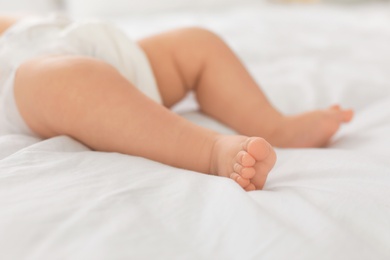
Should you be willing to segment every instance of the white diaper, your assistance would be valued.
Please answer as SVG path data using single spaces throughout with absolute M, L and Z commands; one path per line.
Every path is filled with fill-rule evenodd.
M 145 54 L 139 46 L 128 38 L 124 33 L 114 26 L 106 23 L 95 21 L 74 22 L 63 16 L 54 15 L 49 17 L 25 19 L 8 29 L 0 39 L 0 135 L 7 134 L 25 134 L 34 135 L 22 119 L 17 108 L 13 92 L 13 84 L 16 70 L 23 63 L 32 58 L 43 55 L 79 55 L 93 57 L 104 61 L 115 67 L 124 77 L 135 85 L 143 93 L 155 101 L 161 104 L 162 102 L 152 70 Z

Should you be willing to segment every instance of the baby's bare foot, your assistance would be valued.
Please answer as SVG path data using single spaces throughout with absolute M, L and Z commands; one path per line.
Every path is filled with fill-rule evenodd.
M 228 177 L 234 180 L 247 191 L 258 189 L 262 189 L 266 180 L 268 174 L 274 165 L 276 160 L 276 155 L 271 145 L 262 138 L 257 137 L 235 136 L 219 136 L 214 147 L 211 160 L 211 173 L 221 176 Z
M 274 145 L 280 147 L 323 147 L 328 143 L 331 137 L 335 134 L 342 124 L 351 121 L 353 114 L 353 110 L 343 110 L 337 104 L 325 110 L 319 110 L 306 113 L 296 116 L 285 117 L 278 128 L 268 140 Z

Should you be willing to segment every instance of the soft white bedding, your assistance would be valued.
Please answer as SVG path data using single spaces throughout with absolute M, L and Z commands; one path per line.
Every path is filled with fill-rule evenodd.
M 25 136 L 0 136 L 0 259 L 390 259 L 390 16 L 390 5 L 376 5 L 351 7 L 321 6 L 296 7 L 255 5 L 200 14 L 187 13 L 115 19 L 131 36 L 138 37 L 164 29 L 187 25 L 200 25 L 213 30 L 220 34 L 240 56 L 276 106 L 285 113 L 297 113 L 308 109 L 321 108 L 337 102 L 356 110 L 355 120 L 342 128 L 327 149 L 277 149 L 278 161 L 267 182 L 264 191 L 245 192 L 231 180 L 178 169 L 141 158 L 113 153 L 94 152 L 68 137 L 58 137 L 43 141 Z M 184 112 L 185 116 L 193 122 L 225 132 L 232 131 L 197 112 Z M 183 112 L 196 107 L 189 98 L 175 110 Z

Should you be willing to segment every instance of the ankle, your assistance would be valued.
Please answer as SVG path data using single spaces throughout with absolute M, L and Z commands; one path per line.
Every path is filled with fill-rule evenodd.
M 215 136 L 214 137 L 210 151 L 209 164 L 209 168 L 208 166 L 209 171 L 208 174 L 214 175 L 218 175 L 218 170 L 219 152 L 221 144 L 223 137 L 223 135 L 219 134 Z
M 222 135 L 218 133 L 214 132 L 210 130 L 208 134 L 204 135 L 203 138 L 192 145 L 192 152 L 194 152 L 194 156 L 192 156 L 192 160 L 189 163 L 193 166 L 189 167 L 184 167 L 184 168 L 207 174 L 216 175 L 217 173 L 216 168 L 217 170 L 217 165 L 215 162 L 218 157 L 218 146 L 219 140 Z
M 260 136 L 261 137 L 262 137 L 268 141 L 272 144 L 272 141 L 279 138 L 279 135 L 283 134 L 286 130 L 285 127 L 285 123 L 288 119 L 289 118 L 278 111 L 272 108 L 270 109 L 273 109 L 267 112 L 267 116 L 263 121 L 263 130 Z
M 209 166 L 209 174 L 214 175 L 221 175 L 221 168 L 223 173 L 224 171 L 222 170 L 232 163 L 225 158 L 235 157 L 230 152 L 236 153 L 237 151 L 231 149 L 233 143 L 233 148 L 237 144 L 237 140 L 241 141 L 248 137 L 237 135 L 227 135 L 219 134 L 215 136 L 214 143 L 212 147 Z M 234 142 L 231 140 L 234 139 Z
M 272 122 L 273 122 L 268 131 L 266 135 L 262 136 L 265 139 L 273 146 L 278 147 L 286 147 L 286 143 L 290 142 L 292 137 L 291 134 L 292 134 L 291 123 L 293 119 L 293 116 L 287 116 L 280 113 L 274 117 Z

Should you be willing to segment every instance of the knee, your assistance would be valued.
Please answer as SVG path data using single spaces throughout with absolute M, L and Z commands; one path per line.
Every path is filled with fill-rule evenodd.
M 220 36 L 213 32 L 207 29 L 199 27 L 189 27 L 184 29 L 183 36 L 191 41 L 191 43 L 200 48 L 207 50 L 211 48 L 221 48 L 221 47 L 226 45 Z
M 190 34 L 191 34 L 197 37 L 198 38 L 208 40 L 220 39 L 220 38 L 217 34 L 212 31 L 202 27 L 198 27 L 194 26 L 196 27 L 188 27 L 183 30 L 185 30 Z

